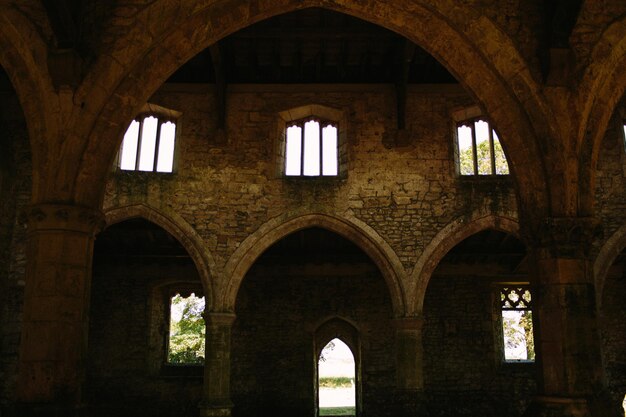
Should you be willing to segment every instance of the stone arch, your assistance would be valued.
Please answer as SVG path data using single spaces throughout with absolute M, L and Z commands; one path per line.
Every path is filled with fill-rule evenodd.
M 342 317 L 330 317 L 317 326 L 315 331 L 314 350 L 316 367 L 315 374 L 315 378 L 319 379 L 319 358 L 324 347 L 332 340 L 336 338 L 340 340 L 348 346 L 353 356 L 355 367 L 354 371 L 355 377 L 355 407 L 357 416 L 361 414 L 362 406 L 361 402 L 362 396 L 362 383 L 361 353 L 360 342 L 360 333 L 357 326 L 351 321 Z M 319 413 L 319 388 L 316 380 L 316 401 L 315 408 Z
M 514 219 L 497 215 L 486 215 L 486 216 L 469 219 L 462 217 L 450 223 L 437 234 L 425 248 L 414 267 L 409 279 L 412 286 L 407 305 L 411 314 L 421 314 L 427 288 L 433 272 L 446 254 L 455 246 L 466 238 L 483 230 L 493 229 L 509 233 L 519 238 L 519 223 Z
M 227 279 L 221 297 L 217 302 L 216 308 L 220 308 L 224 311 L 234 311 L 237 294 L 247 272 L 262 253 L 275 243 L 293 232 L 312 227 L 321 227 L 338 234 L 354 243 L 369 256 L 379 269 L 387 284 L 394 313 L 397 317 L 403 315 L 405 304 L 402 282 L 403 271 L 402 266 L 394 251 L 373 229 L 356 219 L 346 219 L 334 215 L 317 213 L 293 215 L 286 214 L 275 218 L 268 221 L 242 242 L 240 246 L 227 262 L 224 275 Z
M 602 296 L 606 279 L 612 264 L 626 246 L 626 225 L 622 225 L 605 243 L 599 253 L 594 263 L 594 280 L 596 292 L 596 299 L 597 309 L 600 310 L 602 302 Z
M 214 283 L 216 279 L 216 266 L 212 256 L 205 247 L 203 240 L 191 226 L 181 217 L 175 213 L 165 213 L 159 210 L 144 204 L 139 204 L 120 207 L 112 208 L 105 211 L 105 218 L 107 227 L 120 222 L 134 218 L 142 218 L 151 222 L 161 227 L 177 239 L 185 249 L 192 259 L 197 269 L 206 295 L 207 305 L 214 306 L 215 292 Z
M 45 66 L 41 64 L 46 62 L 48 54 L 47 47 L 27 17 L 10 8 L 3 9 L 0 15 L 0 64 L 7 73 L 19 99 L 25 118 L 28 131 L 33 167 L 32 189 L 34 193 L 39 189 L 41 174 L 38 168 L 43 166 L 45 157 L 48 153 L 49 140 L 58 132 L 58 122 L 56 118 L 59 112 L 58 103 L 51 80 Z
M 605 29 L 600 40 L 596 44 L 589 59 L 589 63 L 580 85 L 578 100 L 581 108 L 580 123 L 577 127 L 577 152 L 579 159 L 580 205 L 580 215 L 592 215 L 595 193 L 595 184 L 596 168 L 602 141 L 606 132 L 607 127 L 616 105 L 622 97 L 626 89 L 626 16 L 622 16 Z
M 544 163 L 537 137 L 552 137 L 549 111 L 540 89 L 525 61 L 516 48 L 514 42 L 492 21 L 472 8 L 451 0 L 432 2 L 421 0 L 402 2 L 373 1 L 369 2 L 348 2 L 337 0 L 283 0 L 270 2 L 230 0 L 199 7 L 193 0 L 174 3 L 157 1 L 137 14 L 137 23 L 129 33 L 112 46 L 117 63 L 103 55 L 78 97 L 92 97 L 94 116 L 88 120 L 85 135 L 89 137 L 81 163 L 79 181 L 74 190 L 75 200 L 84 204 L 92 204 L 101 200 L 104 179 L 122 136 L 124 127 L 140 107 L 171 73 L 200 51 L 231 33 L 264 19 L 283 13 L 310 7 L 322 7 L 351 15 L 385 27 L 406 37 L 421 46 L 446 66 L 477 99 L 501 133 L 506 151 L 510 155 L 511 171 L 515 173 L 521 202 L 539 212 L 547 210 L 549 201 Z M 91 94 L 90 85 L 98 89 L 99 94 Z M 152 40 L 147 34 L 154 34 Z

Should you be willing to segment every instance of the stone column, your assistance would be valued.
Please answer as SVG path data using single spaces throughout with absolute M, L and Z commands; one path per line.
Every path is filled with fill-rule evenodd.
M 49 416 L 56 415 L 73 416 L 79 414 L 82 402 L 82 386 L 84 379 L 88 324 L 88 313 L 94 236 L 103 224 L 103 215 L 94 209 L 69 205 L 45 204 L 31 207 L 28 212 L 26 284 L 25 289 L 17 391 L 19 416 Z
M 229 313 L 210 312 L 205 314 L 206 332 L 204 379 L 204 392 L 203 399 L 200 405 L 200 417 L 230 416 L 233 405 L 230 396 L 230 380 L 231 364 L 230 360 L 231 344 L 231 329 L 236 315 Z
M 544 225 L 544 233 L 537 248 L 532 249 L 539 291 L 536 291 L 537 337 L 536 347 L 539 378 L 539 395 L 529 411 L 528 415 L 546 417 L 596 417 L 612 415 L 603 403 L 603 377 L 596 312 L 592 267 L 588 257 L 589 248 L 598 231 L 596 223 L 590 219 L 580 218 L 549 218 Z
M 423 317 L 404 317 L 393 320 L 396 332 L 396 408 L 393 415 L 404 416 L 411 416 L 422 415 L 424 401 L 423 388 L 423 350 L 422 337 Z

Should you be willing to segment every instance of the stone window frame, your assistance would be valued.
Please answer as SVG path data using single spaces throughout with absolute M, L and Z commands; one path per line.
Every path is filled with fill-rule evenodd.
M 536 309 L 533 305 L 529 309 L 533 314 L 532 322 L 533 328 L 533 336 L 535 343 L 535 359 L 531 360 L 526 360 L 506 359 L 505 354 L 502 313 L 501 291 L 503 287 L 510 287 L 515 286 L 528 288 L 531 291 L 531 295 L 536 299 L 537 290 L 533 284 L 527 281 L 499 281 L 492 283 L 492 293 L 493 297 L 492 316 L 495 358 L 496 367 L 506 366 L 504 367 L 516 366 L 533 367 L 537 362 L 537 357 L 536 344 L 538 340 L 537 327 L 537 320 Z
M 150 117 L 154 117 L 158 119 L 158 126 L 153 169 L 150 171 L 142 171 L 138 168 L 141 144 L 141 131 L 140 129 L 136 157 L 135 168 L 131 170 L 121 168 L 123 137 L 122 137 L 116 158 L 115 167 L 116 171 L 124 173 L 134 173 L 171 175 L 177 172 L 178 166 L 178 150 L 181 134 L 181 124 L 182 112 L 167 108 L 151 103 L 146 103 L 133 119 L 131 122 L 136 121 L 141 125 L 146 118 Z M 172 168 L 172 172 L 163 172 L 157 171 L 159 138 L 161 125 L 168 122 L 175 123 L 175 131 Z M 124 136 L 130 125 L 130 123 L 124 133 Z
M 203 377 L 204 364 L 172 364 L 167 361 L 169 340 L 170 308 L 171 299 L 175 294 L 188 295 L 192 293 L 205 297 L 205 313 L 209 307 L 206 303 L 207 298 L 200 283 L 195 281 L 167 280 L 158 283 L 151 289 L 149 309 L 150 313 L 149 334 L 149 350 L 147 366 L 150 374 L 154 376 L 173 377 Z
M 348 126 L 346 112 L 342 110 L 318 104 L 310 104 L 279 112 L 277 113 L 274 155 L 275 177 L 301 181 L 320 181 L 343 179 L 347 178 L 348 164 L 348 136 L 347 138 Z M 286 176 L 285 171 L 286 145 L 286 135 L 288 127 L 301 120 L 315 120 L 334 125 L 337 127 L 337 144 L 338 170 L 337 175 L 329 176 L 320 175 L 318 176 Z
M 452 112 L 452 128 L 454 141 L 453 148 L 453 152 L 455 164 L 455 172 L 458 177 L 465 179 L 496 179 L 507 178 L 511 177 L 510 166 L 508 174 L 497 174 L 495 168 L 495 158 L 493 150 L 493 140 L 492 131 L 497 131 L 490 120 L 485 114 L 479 106 L 470 106 Z M 461 174 L 460 167 L 460 158 L 458 132 L 458 127 L 467 123 L 476 121 L 481 120 L 487 122 L 489 126 L 491 152 L 492 174 L 478 174 L 477 170 L 476 151 L 476 145 L 474 142 L 472 145 L 474 153 L 474 174 Z M 508 166 L 508 160 L 504 154 L 507 164 Z M 501 139 L 498 141 L 501 143 Z
M 356 417 L 361 416 L 362 404 L 362 379 L 361 348 L 359 331 L 356 326 L 349 321 L 340 317 L 334 317 L 325 321 L 316 327 L 314 338 L 314 355 L 313 362 L 315 363 L 314 380 L 315 393 L 314 397 L 315 405 L 314 403 L 315 417 L 319 416 L 319 371 L 318 366 L 320 354 L 325 346 L 333 339 L 338 338 L 348 346 L 353 354 L 355 365 L 355 413 Z

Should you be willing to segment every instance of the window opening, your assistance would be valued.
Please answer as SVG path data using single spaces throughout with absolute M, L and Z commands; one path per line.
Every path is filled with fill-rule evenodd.
M 186 297 L 178 293 L 170 298 L 170 314 L 169 333 L 167 355 L 167 363 L 180 365 L 191 364 L 203 364 L 205 353 L 205 322 L 202 315 L 205 307 L 205 298 L 196 296 L 194 292 Z
M 355 361 L 351 350 L 344 342 L 337 338 L 335 338 L 328 343 L 321 351 L 318 359 L 318 404 L 319 416 L 352 416 L 356 415 L 356 398 Z
M 502 328 L 504 347 L 504 357 L 505 361 L 535 361 L 535 356 L 533 330 L 532 305 L 532 295 L 529 287 L 517 285 L 515 286 L 505 286 L 501 288 L 500 295 L 502 322 Z
M 461 175 L 468 176 L 491 175 L 509 175 L 509 169 L 507 161 L 498 136 L 496 132 L 487 120 L 480 118 L 461 121 L 457 126 L 457 140 L 459 160 L 459 171 Z
M 624 149 L 626 152 L 626 121 L 624 121 L 623 126 L 623 139 Z M 625 411 L 626 409 L 626 404 L 625 406 Z
M 131 122 L 124 136 L 120 152 L 120 169 L 134 171 L 161 172 L 171 173 L 173 170 L 173 161 L 176 130 L 176 124 L 173 122 L 154 115 L 149 115 L 142 118 L 137 119 Z
M 286 133 L 285 170 L 285 176 L 338 176 L 338 152 L 337 127 L 335 123 L 313 119 L 308 119 L 288 123 Z

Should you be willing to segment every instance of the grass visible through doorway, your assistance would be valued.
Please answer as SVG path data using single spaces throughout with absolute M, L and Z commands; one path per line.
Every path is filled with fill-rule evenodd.
M 355 407 L 325 407 L 319 409 L 319 416 L 355 416 Z

